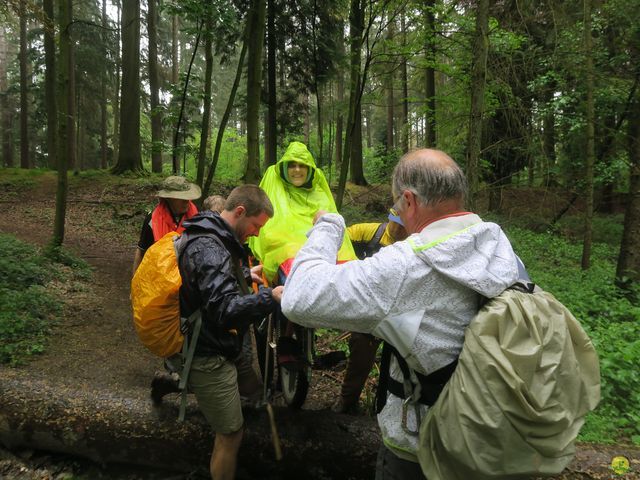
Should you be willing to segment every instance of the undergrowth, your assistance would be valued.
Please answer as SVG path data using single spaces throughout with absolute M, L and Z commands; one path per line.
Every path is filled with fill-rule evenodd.
M 26 243 L 21 242 L 11 235 L 0 234 L 0 250 L 4 253 L 0 258 L 0 339 L 0 363 L 15 366 L 26 362 L 30 356 L 44 351 L 51 326 L 62 311 L 62 300 L 48 288 L 52 280 L 64 281 L 73 277 L 86 277 L 90 271 L 88 265 L 63 249 L 41 251 Z
M 606 244 L 594 243 L 591 256 L 591 267 L 585 271 L 581 270 L 582 245 L 551 233 L 535 233 L 519 227 L 510 227 L 507 232 L 515 249 L 525 264 L 534 282 L 557 297 L 578 319 L 592 339 L 600 359 L 602 400 L 596 410 L 589 415 L 581 433 L 581 439 L 585 441 L 612 443 L 627 440 L 640 444 L 640 338 L 640 306 L 632 302 L 633 295 L 624 295 L 614 283 L 618 249 Z

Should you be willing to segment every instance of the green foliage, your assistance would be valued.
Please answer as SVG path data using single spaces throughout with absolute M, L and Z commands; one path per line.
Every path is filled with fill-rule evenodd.
M 63 247 L 58 246 L 56 247 L 48 247 L 44 253 L 44 258 L 49 261 L 63 265 L 72 268 L 78 277 L 88 279 L 91 273 L 91 268 L 87 262 L 80 258 L 74 255 Z
M 247 157 L 246 150 L 246 137 L 239 134 L 236 129 L 227 128 L 224 134 L 214 178 L 223 181 L 238 182 L 245 174 Z M 197 158 L 200 139 L 200 132 L 194 132 L 193 136 L 188 139 L 187 143 L 178 147 L 179 152 L 177 156 L 181 172 L 186 161 L 186 177 L 194 181 L 197 175 Z M 217 129 L 213 129 L 209 139 L 211 144 L 208 150 L 208 155 L 205 159 L 205 176 L 210 166 L 217 133 Z M 171 162 L 164 161 L 162 178 L 173 174 Z M 150 169 L 150 161 L 145 164 L 146 168 Z M 263 154 L 261 150 L 261 159 Z
M 369 182 L 376 183 L 380 183 L 389 182 L 394 168 L 402 154 L 401 148 L 392 149 L 386 153 L 382 147 L 374 150 L 372 148 L 366 155 L 364 166 L 365 176 Z
M 2 180 L 0 180 L 0 188 L 7 190 L 15 190 L 26 189 L 35 185 L 35 181 L 34 177 L 38 177 L 48 171 L 47 170 L 41 169 L 3 168 Z
M 42 285 L 31 285 L 24 290 L 17 292 L 4 286 L 0 288 L 0 334 L 3 339 L 3 344 L 0 348 L 0 363 L 7 363 L 13 365 L 17 365 L 23 362 L 26 357 L 43 351 L 46 343 L 46 336 L 52 316 L 60 312 L 60 305 L 53 297 L 48 294 Z
M 0 346 L 0 363 L 14 365 L 24 363 L 29 356 L 42 352 L 45 348 L 47 335 L 51 324 L 61 312 L 61 301 L 47 289 L 49 281 L 70 276 L 65 266 L 72 266 L 84 276 L 88 275 L 89 270 L 87 265 L 61 249 L 52 250 L 46 255 L 41 254 L 36 248 L 21 242 L 11 235 L 0 234 L 0 248 L 3 252 L 0 262 L 0 336 L 3 340 Z
M 615 215 L 594 215 L 592 222 L 592 237 L 594 242 L 606 244 L 613 248 L 619 248 L 621 242 L 623 230 L 623 214 Z M 584 235 L 584 219 L 580 216 L 564 216 L 558 223 L 555 228 L 558 233 L 561 233 L 567 237 L 576 241 L 581 241 Z M 612 252 L 615 256 L 618 252 Z
M 215 177 L 220 180 L 239 180 L 245 173 L 247 160 L 246 137 L 239 135 L 236 129 L 231 129 L 227 128 L 223 136 L 219 159 L 216 169 Z M 216 138 L 217 130 L 213 133 L 212 138 Z
M 588 417 L 580 437 L 586 441 L 611 442 L 619 441 L 621 436 L 640 444 L 640 373 L 637 367 L 640 363 L 640 306 L 633 304 L 614 284 L 617 251 L 607 244 L 593 244 L 591 269 L 584 271 L 580 269 L 582 246 L 549 233 L 536 233 L 516 227 L 510 227 L 508 232 L 515 249 L 527 266 L 533 280 L 543 288 L 552 293 L 570 310 L 581 323 L 592 339 L 600 358 L 602 399 L 598 409 Z

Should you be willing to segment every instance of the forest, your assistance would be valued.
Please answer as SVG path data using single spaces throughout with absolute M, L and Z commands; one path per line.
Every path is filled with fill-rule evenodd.
M 93 176 L 130 185 L 173 174 L 184 175 L 202 187 L 204 198 L 220 185 L 259 183 L 262 172 L 279 158 L 291 140 L 304 141 L 329 180 L 339 209 L 352 220 L 377 214 L 353 199 L 355 192 L 387 191 L 391 173 L 400 156 L 415 148 L 430 147 L 446 151 L 464 168 L 469 186 L 468 208 L 507 226 L 507 231 L 536 278 L 572 310 L 592 337 L 600 355 L 604 402 L 588 421 L 583 440 L 640 444 L 640 226 L 640 0 L 376 0 L 81 0 L 10 0 L 0 3 L 0 163 L 4 186 L 32 171 L 56 177 L 51 224 L 45 226 L 49 248 L 64 246 L 70 184 Z M 20 363 L 11 351 L 0 349 L 0 363 Z M 558 198 L 556 207 L 541 214 L 538 208 L 550 197 Z M 392 199 L 383 197 L 378 202 L 389 208 Z
M 616 276 L 620 283 L 639 278 L 640 260 L 637 247 L 640 210 L 638 188 L 638 60 L 640 40 L 637 3 L 630 1 L 595 2 L 466 1 L 270 1 L 95 2 L 9 1 L 0 11 L 0 81 L 2 164 L 7 167 L 56 169 L 59 173 L 58 211 L 54 242 L 63 243 L 66 172 L 108 168 L 113 173 L 173 172 L 189 175 L 208 193 L 213 177 L 255 183 L 292 138 L 304 140 L 336 188 L 337 205 L 341 207 L 347 179 L 358 186 L 385 181 L 400 154 L 416 147 L 438 147 L 463 163 L 470 185 L 470 207 L 482 193 L 488 198 L 488 211 L 500 211 L 503 189 L 518 185 L 570 189 L 572 201 L 583 200 L 585 225 L 582 268 L 589 268 L 593 211 L 610 212 L 615 201 L 626 196 L 625 227 Z

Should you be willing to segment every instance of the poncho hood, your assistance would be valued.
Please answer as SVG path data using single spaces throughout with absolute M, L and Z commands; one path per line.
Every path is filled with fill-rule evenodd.
M 255 256 L 263 263 L 265 276 L 271 281 L 275 280 L 278 267 L 285 261 L 294 257 L 307 238 L 306 233 L 313 225 L 313 219 L 318 210 L 337 213 L 335 202 L 327 181 L 321 169 L 317 168 L 312 155 L 302 142 L 292 142 L 278 162 L 267 169 L 261 182 L 260 186 L 267 194 L 274 208 L 274 216 L 261 230 L 259 236 L 250 238 L 249 245 Z M 282 168 L 286 168 L 286 163 L 293 161 L 309 166 L 308 182 L 304 185 L 297 188 L 282 177 Z M 346 234 L 338 255 L 338 261 L 352 260 L 356 258 L 351 243 Z
M 304 144 L 300 142 L 292 142 L 287 149 L 284 155 L 276 162 L 276 168 L 281 177 L 285 180 L 285 183 L 289 183 L 287 175 L 287 163 L 292 162 L 296 162 L 307 166 L 309 170 L 305 184 L 301 187 L 296 188 L 311 188 L 314 176 L 317 169 L 314 159 L 312 155 Z

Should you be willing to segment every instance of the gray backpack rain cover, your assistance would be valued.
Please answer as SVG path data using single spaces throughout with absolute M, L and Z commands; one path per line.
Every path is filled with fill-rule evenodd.
M 524 293 L 513 289 L 508 289 L 483 307 L 469 325 L 457 368 L 420 427 L 418 457 L 423 471 L 428 480 L 509 479 L 525 478 L 534 475 L 550 475 L 559 473 L 569 464 L 575 452 L 575 440 L 588 412 L 595 408 L 600 398 L 600 374 L 597 354 L 588 336 L 571 313 L 549 292 Z

